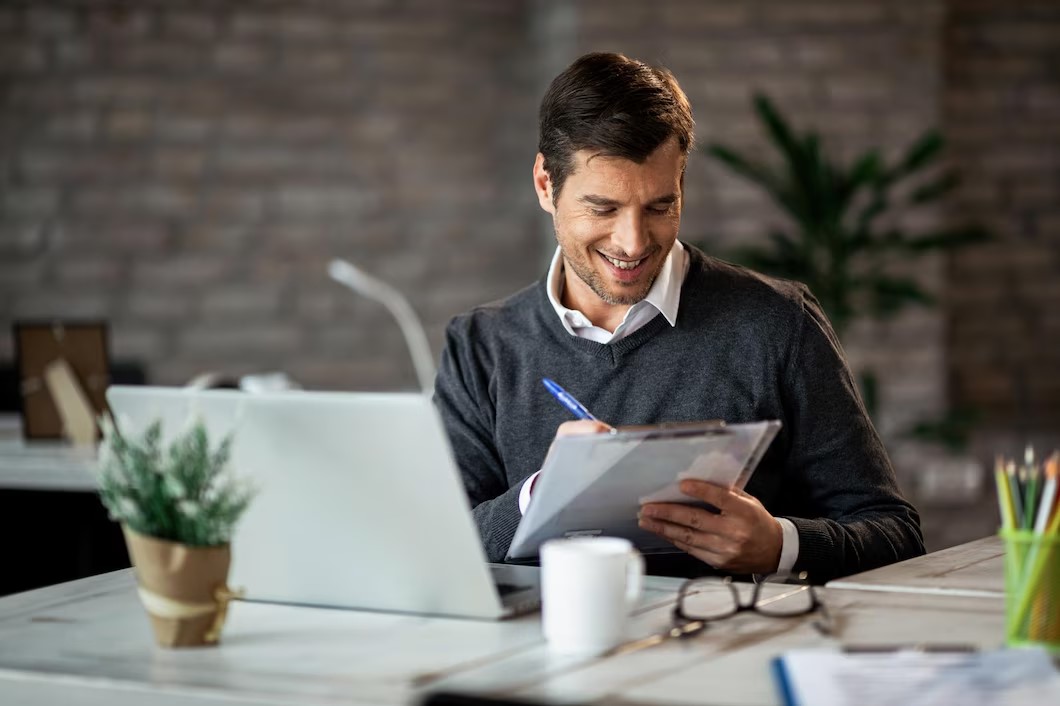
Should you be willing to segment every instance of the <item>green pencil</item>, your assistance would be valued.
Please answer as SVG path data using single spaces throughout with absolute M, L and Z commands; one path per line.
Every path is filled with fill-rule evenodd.
M 1009 461 L 1005 469 L 1006 475 L 1013 501 L 1015 514 L 1014 519 L 1016 528 L 1023 528 L 1025 516 L 1023 506 L 1023 497 L 1017 477 L 1016 467 L 1014 461 Z
M 1035 472 L 1036 468 L 1034 463 L 1035 457 L 1033 446 L 1029 444 L 1025 447 L 1024 462 L 1020 468 L 1018 477 L 1023 494 L 1022 502 L 1023 516 L 1022 529 L 1027 530 L 1032 529 L 1035 520 L 1037 480 Z
M 1040 474 L 1037 466 L 1032 466 L 1027 470 L 1026 493 L 1024 504 L 1024 530 L 1032 530 L 1037 513 L 1039 478 Z

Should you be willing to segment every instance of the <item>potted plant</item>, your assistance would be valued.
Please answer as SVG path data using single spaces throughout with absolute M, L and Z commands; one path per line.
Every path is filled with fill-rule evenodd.
M 937 130 L 927 130 L 894 160 L 886 160 L 877 149 L 868 149 L 845 165 L 828 154 L 815 131 L 797 132 L 765 95 L 754 96 L 754 110 L 777 157 L 764 162 L 719 143 L 708 144 L 706 152 L 732 172 L 760 187 L 787 217 L 787 224 L 770 232 L 767 241 L 735 250 L 727 256 L 758 271 L 806 284 L 819 301 L 840 339 L 856 319 L 892 317 L 911 305 L 932 306 L 936 300 L 913 278 L 903 275 L 899 266 L 933 252 L 944 252 L 989 240 L 990 233 L 976 225 L 918 231 L 902 227 L 900 218 L 945 198 L 961 181 L 956 171 L 935 169 L 946 145 Z M 968 503 L 978 495 L 983 483 L 982 463 L 964 453 L 968 438 L 978 418 L 976 409 L 948 409 L 938 419 L 920 421 L 897 436 L 926 443 L 903 444 L 892 450 L 897 466 L 918 470 L 912 480 L 920 500 Z M 858 381 L 866 408 L 872 418 L 878 416 L 877 376 L 871 368 L 858 371 Z
M 770 231 L 767 243 L 740 248 L 730 253 L 729 257 L 758 271 L 805 283 L 820 302 L 840 339 L 854 320 L 863 317 L 889 318 L 909 305 L 933 305 L 935 299 L 914 279 L 897 273 L 895 266 L 932 252 L 952 250 L 989 239 L 989 233 L 975 225 L 913 233 L 897 224 L 895 218 L 942 199 L 959 184 L 959 175 L 952 170 L 924 177 L 940 158 L 945 142 L 938 132 L 930 129 L 912 143 L 898 159 L 888 163 L 877 149 L 869 149 L 845 166 L 827 154 L 818 135 L 811 130 L 799 135 L 765 95 L 754 96 L 754 109 L 779 158 L 767 164 L 717 142 L 707 146 L 707 152 L 731 171 L 761 187 L 787 217 L 790 225 Z M 865 404 L 871 415 L 876 411 L 876 376 L 870 371 L 862 371 L 860 381 Z
M 198 421 L 163 449 L 161 422 L 153 422 L 138 440 L 121 435 L 109 418 L 104 417 L 101 424 L 103 434 L 99 465 L 99 494 L 112 519 L 121 523 L 132 563 L 135 567 L 140 598 L 150 618 L 158 645 L 169 647 L 206 645 L 217 643 L 229 600 L 238 596 L 226 586 L 230 556 L 229 542 L 235 525 L 252 499 L 253 490 L 226 470 L 232 442 L 230 434 L 212 450 L 203 422 Z

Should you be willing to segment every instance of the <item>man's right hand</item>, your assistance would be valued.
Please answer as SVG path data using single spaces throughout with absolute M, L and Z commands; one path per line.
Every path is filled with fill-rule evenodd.
M 600 433 L 606 433 L 612 431 L 612 427 L 602 422 L 595 420 L 576 420 L 562 423 L 557 429 L 553 444 L 558 437 Z M 530 484 L 525 497 L 529 498 L 541 472 L 539 471 L 534 474 L 530 480 Z M 552 445 L 550 445 L 545 461 L 547 462 L 548 457 L 552 451 Z M 521 511 L 526 511 L 522 504 L 527 501 L 521 500 Z
M 557 429 L 556 437 L 608 432 L 612 431 L 612 427 L 604 423 L 597 420 L 577 420 L 562 423 Z

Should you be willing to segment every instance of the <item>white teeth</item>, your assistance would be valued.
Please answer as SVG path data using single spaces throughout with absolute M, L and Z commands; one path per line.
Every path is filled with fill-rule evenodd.
M 608 261 L 616 267 L 623 270 L 630 270 L 634 269 L 642 263 L 644 258 L 630 262 L 622 261 L 603 255 Z

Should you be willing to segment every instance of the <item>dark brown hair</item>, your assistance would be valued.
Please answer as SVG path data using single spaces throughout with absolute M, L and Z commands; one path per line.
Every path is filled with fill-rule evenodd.
M 573 153 L 585 149 L 595 150 L 600 155 L 619 157 L 641 163 L 669 138 L 676 137 L 683 153 L 687 155 L 694 143 L 694 122 L 688 100 L 670 71 L 614 53 L 589 53 L 578 59 L 552 81 L 542 101 L 539 114 L 539 151 L 544 157 L 544 167 L 552 182 L 554 204 L 566 179 L 573 169 Z

